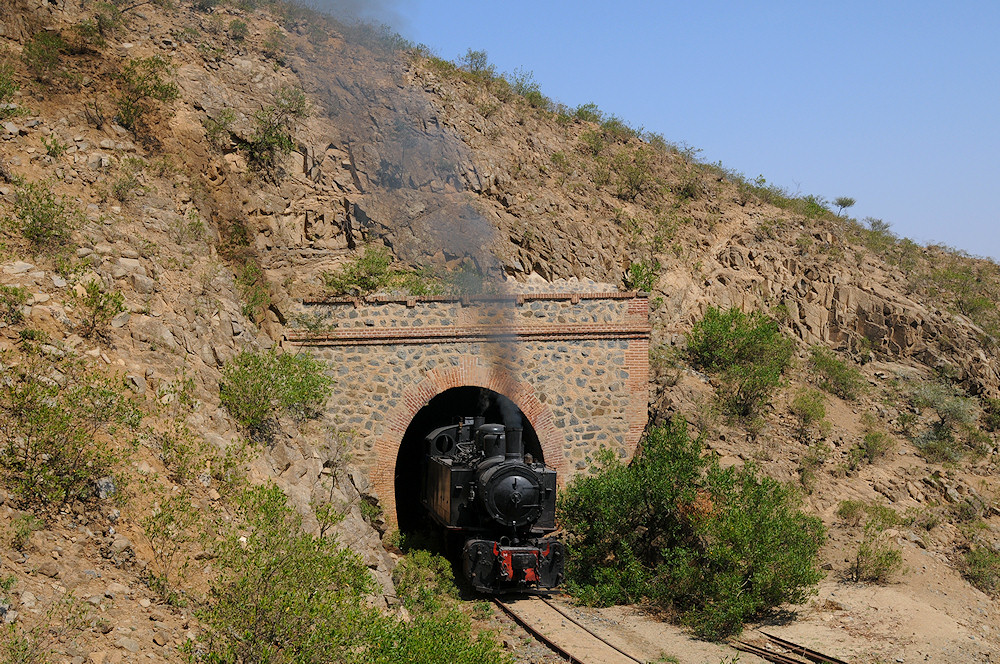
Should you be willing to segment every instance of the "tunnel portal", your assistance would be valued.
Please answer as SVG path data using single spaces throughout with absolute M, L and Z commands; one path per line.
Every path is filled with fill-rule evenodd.
M 419 452 L 419 440 L 431 427 L 451 424 L 457 416 L 477 414 L 484 394 L 492 400 L 484 415 L 508 399 L 523 419 L 528 449 L 557 471 L 560 484 L 585 468 L 600 447 L 612 450 L 625 460 L 633 455 L 648 418 L 649 343 L 648 296 L 640 292 L 543 293 L 465 297 L 403 297 L 375 296 L 363 299 L 339 298 L 303 302 L 304 314 L 317 323 L 311 329 L 291 332 L 287 340 L 326 361 L 335 384 L 324 420 L 352 441 L 354 461 L 368 473 L 388 521 L 405 525 L 415 491 L 405 472 Z

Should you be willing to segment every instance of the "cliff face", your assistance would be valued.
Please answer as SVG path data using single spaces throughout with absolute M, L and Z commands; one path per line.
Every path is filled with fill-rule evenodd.
M 82 214 L 64 250 L 37 248 L 9 225 L 5 228 L 2 283 L 27 288 L 27 326 L 130 381 L 137 398 L 153 410 L 183 375 L 199 405 L 181 419 L 214 449 L 226 449 L 242 436 L 219 402 L 220 368 L 241 349 L 280 346 L 288 329 L 298 325 L 296 299 L 324 294 L 323 275 L 355 259 L 368 244 L 386 245 L 399 264 L 441 275 L 469 267 L 487 281 L 589 280 L 651 290 L 656 346 L 676 347 L 709 306 L 770 311 L 800 343 L 801 362 L 760 422 L 750 427 L 724 422 L 711 410 L 713 384 L 682 363 L 664 363 L 651 388 L 654 420 L 678 413 L 699 425 L 727 463 L 758 458 L 775 477 L 798 482 L 806 452 L 787 407 L 797 389 L 817 380 L 805 363 L 809 346 L 827 347 L 862 372 L 869 389 L 857 402 L 828 397 L 830 457 L 806 501 L 834 529 L 824 596 L 856 592 L 838 580 L 857 534 L 833 515 L 843 498 L 888 501 L 896 510 L 938 514 L 945 523 L 917 536 L 899 531 L 911 570 L 893 590 L 934 613 L 935 600 L 918 590 L 930 574 L 966 599 L 939 609 L 971 635 L 997 629 L 995 619 L 970 609 L 988 600 L 959 577 L 959 553 L 973 542 L 994 542 L 992 438 L 986 434 L 987 457 L 942 468 L 918 457 L 905 432 L 934 419 L 903 397 L 912 386 L 939 376 L 973 397 L 1000 397 L 992 319 L 997 299 L 980 296 L 996 279 L 996 266 L 934 248 L 919 248 L 689 158 L 656 136 L 644 138 L 593 113 L 559 113 L 492 76 L 472 74 L 401 48 L 390 34 L 343 26 L 288 6 L 244 12 L 227 6 L 142 4 L 103 19 L 97 6 L 18 0 L 1 9 L 0 37 L 17 91 L 1 131 L 0 152 L 6 168 L 0 211 L 13 217 L 22 182 L 43 184 Z M 139 578 L 150 551 L 139 524 L 154 500 L 140 497 L 113 516 L 73 508 L 33 535 L 26 555 L 3 549 L 4 573 L 17 576 L 22 618 L 36 620 L 55 583 L 86 598 L 129 633 L 89 633 L 66 655 L 122 661 L 142 649 L 170 658 L 195 624 L 186 610 L 159 607 Z M 349 508 L 341 539 L 359 550 L 387 589 L 392 561 L 361 512 L 372 497 L 365 477 L 347 470 L 325 431 L 284 420 L 275 441 L 247 462 L 254 478 L 275 478 L 314 527 L 309 504 L 326 491 Z M 178 87 L 175 100 L 140 99 L 141 117 L 127 129 L 120 124 L 129 64 L 152 58 L 168 63 L 162 77 Z M 127 311 L 115 317 L 103 339 L 82 336 L 81 286 L 92 281 L 123 296 Z M 864 434 L 863 414 L 877 417 L 900 450 L 884 462 L 846 473 L 837 465 Z M 140 448 L 130 470 L 166 491 L 175 486 L 155 445 Z M 982 527 L 974 537 L 951 523 L 952 510 L 973 501 Z M 31 46 L 41 33 L 63 37 L 50 66 L 33 59 Z M 212 478 L 190 488 L 201 510 L 222 510 Z M 5 349 L 21 343 L 21 327 L 3 329 Z M 858 590 L 851 601 L 870 608 L 878 601 Z M 191 583 L 201 585 L 213 572 L 208 564 Z M 931 649 L 952 647 L 943 634 Z M 831 618 L 847 626 L 847 610 Z

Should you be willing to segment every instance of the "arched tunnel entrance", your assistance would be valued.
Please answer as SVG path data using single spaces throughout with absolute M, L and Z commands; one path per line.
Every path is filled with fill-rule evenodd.
M 410 533 L 423 529 L 428 525 L 420 503 L 423 475 L 424 438 L 429 432 L 439 427 L 455 424 L 460 418 L 470 416 L 484 416 L 487 423 L 498 423 L 522 428 L 525 453 L 533 455 L 536 460 L 544 461 L 542 449 L 538 436 L 531 423 L 517 405 L 506 397 L 492 390 L 474 386 L 464 386 L 447 389 L 434 397 L 416 413 L 406 430 L 396 457 L 394 485 L 397 522 L 401 533 Z

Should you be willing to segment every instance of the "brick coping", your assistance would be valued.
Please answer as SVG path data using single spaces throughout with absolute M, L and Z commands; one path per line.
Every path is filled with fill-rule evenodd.
M 450 295 L 434 296 L 412 296 L 378 295 L 359 297 L 332 297 L 301 300 L 304 306 L 331 305 L 352 305 L 356 307 L 366 304 L 404 304 L 411 307 L 419 303 L 442 303 L 457 302 L 464 306 L 481 303 L 511 303 L 522 304 L 529 301 L 569 301 L 574 304 L 582 300 L 616 300 L 649 299 L 649 294 L 643 291 L 588 292 L 576 293 L 571 292 L 549 293 L 492 294 L 459 296 Z
M 472 326 L 394 327 L 390 328 L 356 327 L 319 332 L 291 332 L 285 335 L 287 340 L 298 345 L 317 346 L 447 343 L 486 341 L 500 343 L 506 342 L 576 340 L 625 339 L 649 339 L 652 327 L 647 323 L 627 323 L 611 324 L 551 324 L 498 326 L 482 325 Z

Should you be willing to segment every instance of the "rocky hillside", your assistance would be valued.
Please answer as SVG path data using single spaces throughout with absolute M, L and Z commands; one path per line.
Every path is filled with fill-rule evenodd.
M 0 9 L 2 271 L 4 370 L 39 352 L 55 363 L 79 358 L 90 373 L 121 378 L 144 423 L 128 435 L 98 427 L 123 472 L 101 500 L 75 494 L 50 511 L 26 509 L 13 492 L 0 494 L 0 576 L 17 582 L 0 597 L 5 622 L 38 632 L 59 661 L 181 661 L 178 648 L 199 629 L 190 611 L 149 588 L 149 567 L 163 562 L 147 521 L 173 495 L 183 495 L 203 516 L 224 517 L 230 509 L 219 493 L 231 467 L 242 467 L 255 479 L 275 478 L 315 530 L 314 503 L 325 500 L 348 507 L 339 534 L 375 572 L 391 604 L 393 555 L 382 545 L 365 478 L 348 467 L 333 435 L 307 423 L 283 417 L 270 444 L 242 449 L 243 431 L 220 404 L 221 369 L 242 350 L 280 347 L 286 330 L 298 325 L 296 300 L 330 292 L 326 275 L 358 258 L 369 245 L 388 247 L 399 269 L 430 290 L 472 272 L 477 282 L 591 280 L 652 291 L 657 377 L 651 386 L 652 420 L 681 415 L 696 425 L 725 464 L 756 460 L 773 476 L 802 486 L 806 506 L 825 520 L 832 536 L 823 554 L 828 575 L 817 598 L 793 619 L 807 637 L 840 644 L 863 660 L 981 661 L 1000 650 L 994 599 L 1000 543 L 994 460 L 1000 377 L 996 360 L 998 267 L 993 263 L 895 238 L 878 219 L 862 223 L 834 214 L 821 199 L 793 197 L 769 184 L 696 162 L 691 153 L 591 108 L 565 109 L 547 99 L 529 80 L 506 80 L 473 53 L 461 67 L 410 48 L 395 35 L 362 26 L 349 26 L 284 3 L 224 5 L 212 2 L 109 4 L 16 0 Z M 685 335 L 711 306 L 767 312 L 797 344 L 798 361 L 768 405 L 753 418 L 733 419 L 718 407 L 719 377 L 698 373 L 683 352 Z M 181 548 L 193 561 L 179 590 L 196 597 L 215 572 L 210 555 L 190 541 Z M 48 613 L 69 592 L 102 618 L 81 629 L 43 627 L 70 621 Z M 902 565 L 873 566 L 867 552 L 897 552 Z

